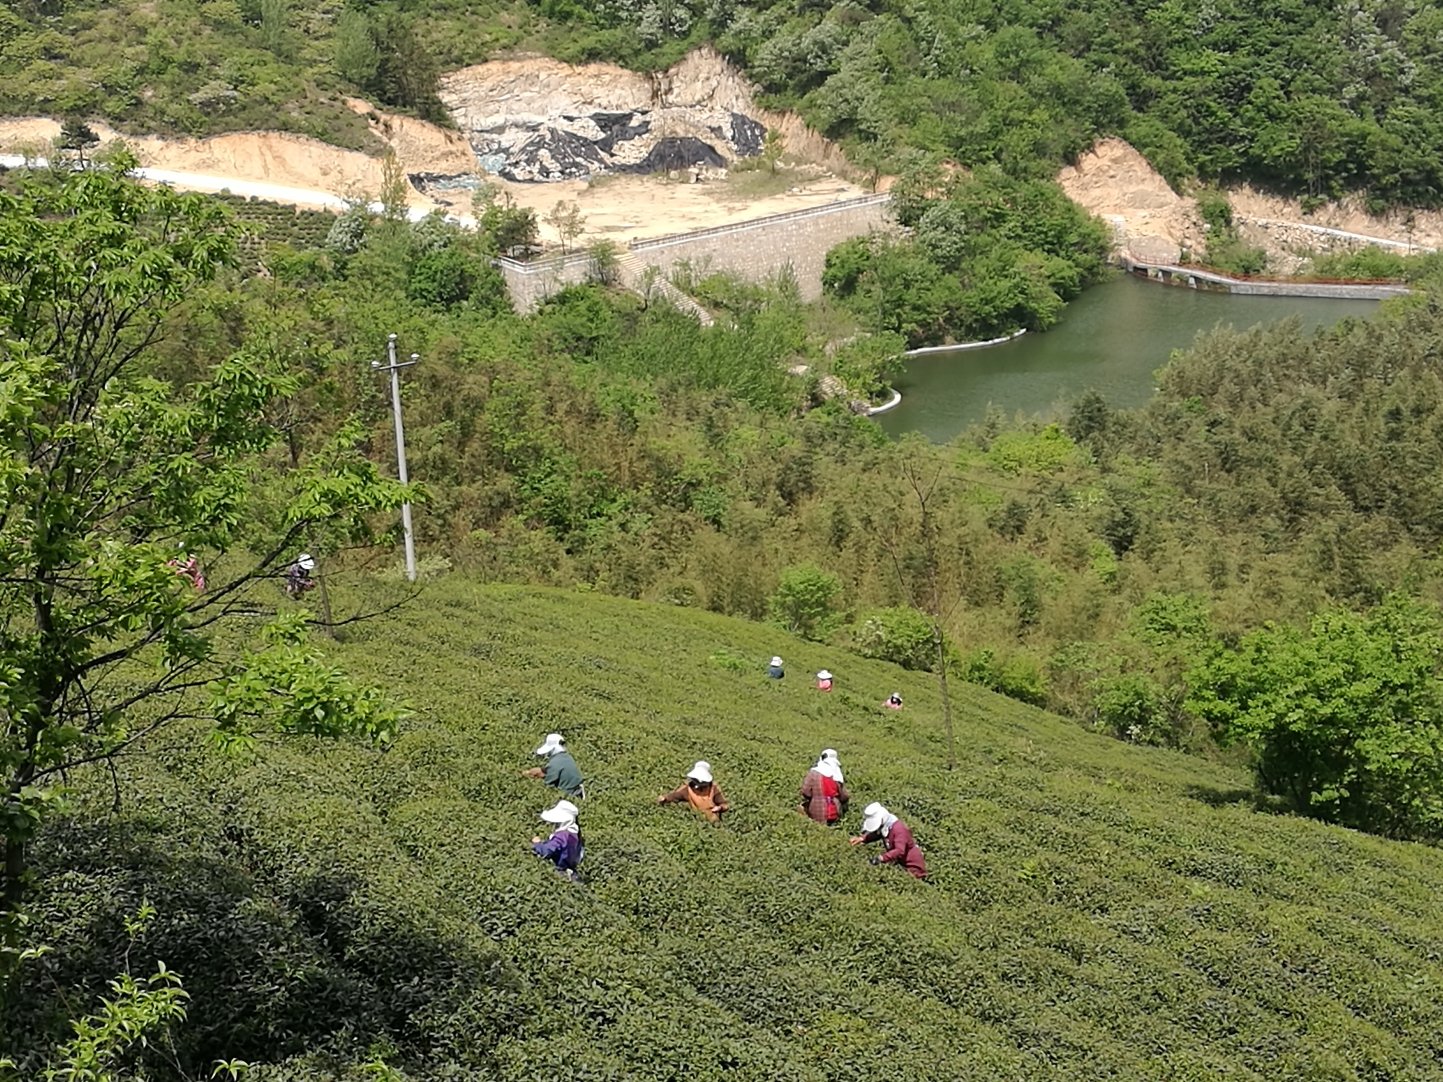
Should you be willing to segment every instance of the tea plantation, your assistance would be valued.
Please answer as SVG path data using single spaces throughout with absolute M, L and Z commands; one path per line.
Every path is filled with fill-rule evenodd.
M 1443 1077 L 1443 852 L 1253 810 L 1242 771 L 1090 735 L 1053 716 L 965 685 L 954 685 L 960 769 L 947 773 L 933 679 L 795 640 L 756 623 L 584 593 L 483 586 L 446 578 L 389 617 L 349 626 L 338 657 L 408 701 L 414 713 L 390 750 L 276 744 L 230 760 L 181 740 L 126 762 L 123 809 L 104 829 L 88 826 L 113 798 L 109 775 L 95 779 L 91 809 L 50 831 L 41 849 L 35 932 L 54 948 L 27 972 L 30 994 L 9 1012 L 10 1035 L 45 1032 L 95 1001 L 126 947 L 120 919 L 148 897 L 159 915 L 130 958 L 134 967 L 161 959 L 181 973 L 193 1000 L 167 1054 L 197 1078 L 219 1057 L 251 1060 L 250 1079 L 292 1082 L 346 1077 L 363 1062 L 404 1079 L 871 1079 L 1421 1080 Z M 793 811 L 799 779 L 824 745 L 838 748 L 854 798 L 849 827 L 867 801 L 881 799 L 913 826 L 933 872 L 927 885 L 883 866 Z M 525 848 L 553 794 L 518 774 L 547 730 L 563 731 L 586 776 L 584 885 L 563 882 Z M 698 758 L 708 758 L 736 811 L 721 829 L 654 801 Z M 825 665 L 839 677 L 832 695 L 812 691 L 806 676 Z M 779 684 L 763 678 L 769 655 L 783 654 L 790 674 Z M 908 701 L 900 714 L 879 706 L 894 688 Z M 398 587 L 368 584 L 371 605 Z

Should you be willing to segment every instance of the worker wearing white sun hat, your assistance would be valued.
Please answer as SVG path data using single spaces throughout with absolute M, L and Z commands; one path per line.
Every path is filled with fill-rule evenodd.
M 554 827 L 552 834 L 545 842 L 538 836 L 532 837 L 532 850 L 539 857 L 551 861 L 559 873 L 573 880 L 577 878 L 577 868 L 584 855 L 584 847 L 578 823 L 579 810 L 571 801 L 562 799 L 552 807 L 540 813 L 540 818 Z
M 860 834 L 849 839 L 851 844 L 858 845 L 882 839 L 885 844 L 884 851 L 870 858 L 871 864 L 898 864 L 917 879 L 925 879 L 927 872 L 923 851 L 915 842 L 912 832 L 899 818 L 878 802 L 873 802 L 864 809 Z
M 729 807 L 719 786 L 715 783 L 709 762 L 702 760 L 696 762 L 686 776 L 686 783 L 676 789 L 659 797 L 658 804 L 665 804 L 687 802 L 700 814 L 710 822 L 719 822 L 722 813 L 728 811 Z

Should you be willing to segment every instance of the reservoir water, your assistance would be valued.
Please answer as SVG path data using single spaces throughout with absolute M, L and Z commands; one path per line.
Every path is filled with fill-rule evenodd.
M 1009 343 L 983 349 L 912 357 L 896 384 L 904 399 L 896 409 L 875 418 L 892 436 L 917 430 L 934 441 L 947 441 L 984 417 L 991 405 L 1008 415 L 1059 417 L 1081 392 L 1094 388 L 1116 409 L 1143 405 L 1154 391 L 1154 373 L 1166 363 L 1172 351 L 1190 345 L 1200 333 L 1228 324 L 1240 328 L 1297 317 L 1308 333 L 1350 316 L 1365 317 L 1377 312 L 1377 301 L 1245 296 L 1170 287 L 1122 275 L 1087 290 L 1068 306 L 1060 323 L 1045 333 L 1029 333 Z

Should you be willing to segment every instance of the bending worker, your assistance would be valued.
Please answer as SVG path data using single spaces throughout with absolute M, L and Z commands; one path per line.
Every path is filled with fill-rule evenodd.
M 556 828 L 545 842 L 538 836 L 532 837 L 532 850 L 539 857 L 551 861 L 559 873 L 574 881 L 578 878 L 577 869 L 584 854 L 584 846 L 577 821 L 579 813 L 576 805 L 567 800 L 560 800 L 555 806 L 542 812 L 539 817 Z
M 719 787 L 714 781 L 709 763 L 705 761 L 697 761 L 687 776 L 685 784 L 659 798 L 657 804 L 688 802 L 694 810 L 711 822 L 719 822 L 721 814 L 730 809 Z
M 846 811 L 850 796 L 844 784 L 844 777 L 836 751 L 832 749 L 824 749 L 818 761 L 806 774 L 801 784 L 799 810 L 815 821 L 830 826 L 838 825 Z
M 533 768 L 523 771 L 523 776 L 545 780 L 546 784 L 556 788 L 569 797 L 584 799 L 585 795 L 583 780 L 576 763 L 565 747 L 564 737 L 558 733 L 549 733 L 542 744 L 536 749 L 534 755 L 547 757 L 546 766 Z
M 927 873 L 923 851 L 915 842 L 911 831 L 904 823 L 879 803 L 874 802 L 864 809 L 860 834 L 849 839 L 851 844 L 857 845 L 878 840 L 885 841 L 885 850 L 869 859 L 871 864 L 899 864 L 917 879 L 925 879 Z

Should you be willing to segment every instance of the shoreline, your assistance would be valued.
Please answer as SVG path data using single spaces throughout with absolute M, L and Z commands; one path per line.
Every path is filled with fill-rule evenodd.
M 1007 335 L 988 340 L 935 346 L 922 347 L 904 351 L 902 355 L 908 358 L 940 353 L 969 351 L 999 345 L 1017 339 L 1028 332 L 1024 328 Z

